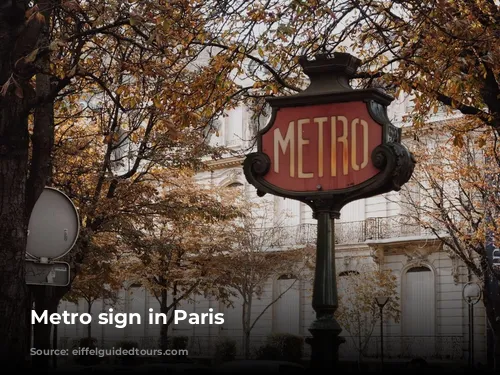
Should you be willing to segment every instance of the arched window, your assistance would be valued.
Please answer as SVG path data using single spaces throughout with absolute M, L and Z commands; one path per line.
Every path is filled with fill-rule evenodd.
M 231 183 L 225 187 L 229 188 L 242 188 L 243 186 L 243 184 L 239 182 L 233 182 Z
M 339 296 L 341 299 L 343 294 L 347 288 L 349 282 L 349 278 L 347 277 L 352 276 L 359 275 L 359 272 L 354 270 L 345 270 L 347 271 L 343 271 L 338 274 L 337 283 L 337 287 Z
M 241 182 L 237 181 L 233 181 L 226 185 L 225 184 L 225 189 L 230 189 L 236 193 L 240 198 L 242 198 L 246 197 L 246 191 L 245 187 Z
M 424 356 L 431 355 L 434 349 L 435 323 L 435 286 L 434 275 L 432 271 L 429 267 L 420 265 L 409 268 L 404 272 L 402 282 L 402 294 L 401 292 L 402 304 L 401 308 L 402 316 L 402 335 L 411 338 L 416 344 L 412 346 L 412 356 Z
M 273 299 L 278 298 L 273 307 L 273 332 L 280 333 L 300 334 L 300 283 L 294 274 L 284 274 L 279 276 L 275 282 L 274 287 Z
M 292 279 L 292 280 L 296 279 L 296 276 L 292 274 L 282 274 L 284 275 L 279 276 L 277 280 L 288 280 Z
M 343 272 L 339 273 L 339 277 L 353 275 L 359 275 L 359 272 L 354 270 L 348 270 L 346 271 L 341 271 Z

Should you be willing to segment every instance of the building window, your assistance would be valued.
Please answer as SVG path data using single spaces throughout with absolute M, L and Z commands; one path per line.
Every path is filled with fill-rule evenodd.
M 347 270 L 349 271 L 344 271 L 340 273 L 339 272 L 339 277 L 347 276 L 352 275 L 359 275 L 359 272 L 357 271 L 351 270 Z
M 225 146 L 237 146 L 242 144 L 243 138 L 243 125 L 242 123 L 243 119 L 243 115 L 242 108 L 238 107 L 229 111 L 223 118 L 225 138 Z
M 278 277 L 278 280 L 293 280 L 297 278 L 292 274 L 285 274 Z
M 402 335 L 413 342 L 412 349 L 412 356 L 425 356 L 432 355 L 434 348 L 435 324 L 435 285 L 433 273 L 429 267 L 423 266 L 416 266 L 408 269 L 403 275 L 402 290 L 402 317 L 401 321 L 402 325 Z
M 300 283 L 296 276 L 289 274 L 285 274 L 279 276 L 275 283 L 273 299 L 278 298 L 273 307 L 273 332 L 278 333 L 286 333 L 298 335 L 300 334 Z

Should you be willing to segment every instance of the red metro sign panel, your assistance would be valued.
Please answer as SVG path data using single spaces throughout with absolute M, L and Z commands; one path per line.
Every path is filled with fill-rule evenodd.
M 306 107 L 286 107 L 277 111 L 272 126 L 262 134 L 262 152 L 270 158 L 270 169 L 263 179 L 272 185 L 288 191 L 305 192 L 345 189 L 362 183 L 381 172 L 374 166 L 371 157 L 374 149 L 382 143 L 382 126 L 372 119 L 364 102 L 348 102 L 318 105 Z

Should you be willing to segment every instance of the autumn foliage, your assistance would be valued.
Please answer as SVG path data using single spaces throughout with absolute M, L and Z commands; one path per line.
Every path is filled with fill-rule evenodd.
M 402 207 L 405 215 L 414 223 L 422 227 L 435 236 L 444 244 L 443 248 L 450 256 L 465 265 L 475 280 L 479 282 L 483 291 L 483 300 L 491 327 L 495 330 L 497 337 L 500 330 L 497 319 L 499 309 L 497 295 L 493 286 L 499 278 L 499 271 L 490 259 L 491 254 L 487 247 L 490 242 L 497 248 L 500 234 L 499 218 L 500 200 L 498 177 L 500 169 L 498 134 L 490 127 L 478 125 L 477 120 L 469 118 L 460 118 L 436 123 L 429 127 L 416 139 L 409 143 L 419 161 L 414 176 L 403 192 Z M 450 137 L 450 133 L 458 129 L 466 129 L 456 137 Z

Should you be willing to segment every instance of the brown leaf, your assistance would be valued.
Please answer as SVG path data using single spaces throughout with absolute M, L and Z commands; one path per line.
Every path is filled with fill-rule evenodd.
M 46 22 L 45 16 L 42 13 L 38 12 L 37 12 L 34 17 L 35 17 L 35 20 L 40 23 L 43 24 Z
M 457 147 L 463 147 L 464 145 L 464 141 L 462 136 L 460 135 L 456 135 L 453 139 L 453 145 Z
M 25 13 L 25 18 L 27 19 L 31 18 L 32 15 L 39 11 L 39 8 L 37 3 L 36 5 L 28 9 Z
M 68 1 L 67 1 L 62 4 L 63 9 L 67 10 L 68 11 L 76 11 L 80 10 L 80 6 L 79 5 L 76 1 L 72 0 Z

